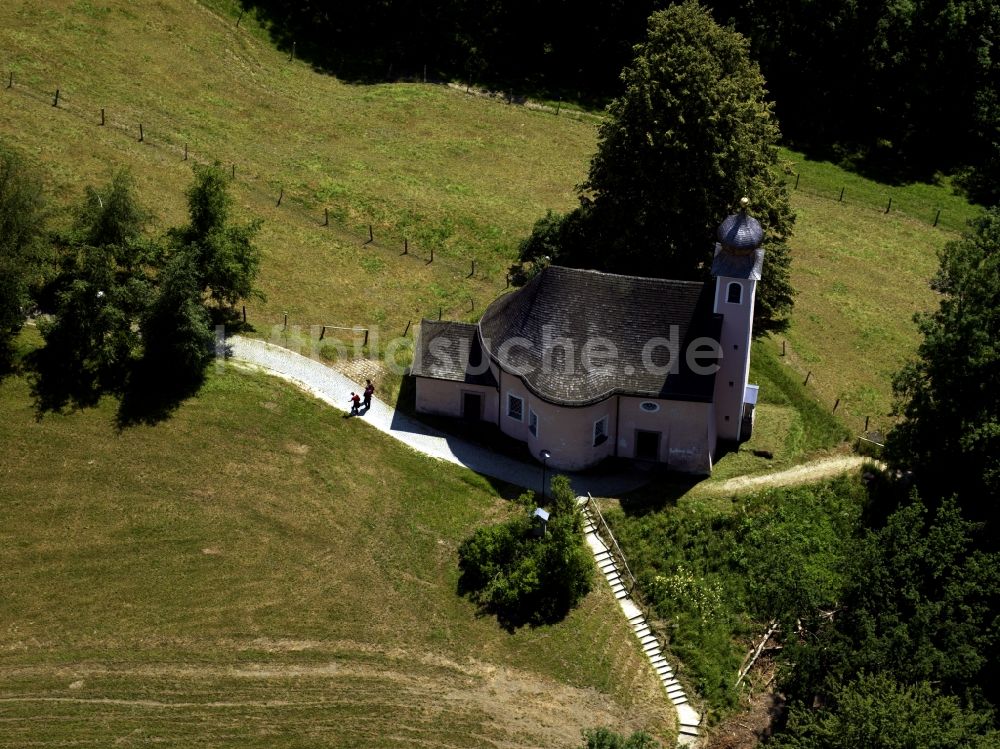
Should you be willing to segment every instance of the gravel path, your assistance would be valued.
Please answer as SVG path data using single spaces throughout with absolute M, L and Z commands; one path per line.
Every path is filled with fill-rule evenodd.
M 373 398 L 371 409 L 356 418 L 426 455 L 467 467 L 473 471 L 517 485 L 539 490 L 541 478 L 541 466 L 537 463 L 521 461 L 497 454 L 489 449 L 437 431 Z M 281 347 L 260 340 L 234 336 L 228 340 L 234 362 L 239 365 L 262 371 L 290 382 L 336 409 L 348 413 L 350 392 L 362 392 L 364 387 L 322 363 Z M 604 475 L 567 474 L 577 494 L 589 492 L 595 496 L 616 496 L 642 486 L 648 480 L 643 473 L 624 472 Z
M 735 493 L 767 487 L 788 486 L 814 482 L 829 478 L 858 469 L 866 462 L 871 462 L 871 459 L 858 456 L 840 456 L 822 459 L 770 474 L 746 477 L 738 477 L 727 480 L 709 489 L 713 493 Z

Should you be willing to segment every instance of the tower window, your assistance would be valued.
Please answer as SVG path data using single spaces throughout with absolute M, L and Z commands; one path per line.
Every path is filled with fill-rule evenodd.
M 742 287 L 740 283 L 732 282 L 728 285 L 727 292 L 727 303 L 736 304 L 741 304 L 742 300 Z

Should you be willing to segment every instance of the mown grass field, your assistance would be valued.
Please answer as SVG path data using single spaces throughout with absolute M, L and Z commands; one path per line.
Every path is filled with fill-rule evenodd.
M 115 431 L 113 402 L 82 412 L 36 418 L 25 379 L 14 375 L 0 383 L 0 668 L 0 746 L 166 746 L 575 747 L 583 728 L 606 723 L 628 731 L 644 727 L 669 738 L 673 722 L 663 694 L 606 586 L 600 586 L 561 624 L 507 633 L 457 593 L 457 546 L 477 525 L 510 511 L 494 487 L 470 472 L 419 456 L 355 420 L 348 420 L 276 380 L 230 370 L 212 374 L 206 387 L 164 424 Z
M 122 1 L 14 0 L 0 7 L 0 69 L 14 73 L 14 88 L 0 90 L 0 133 L 33 156 L 44 169 L 59 206 L 77 200 L 85 184 L 102 182 L 111 167 L 127 166 L 137 175 L 145 204 L 156 213 L 155 232 L 182 222 L 190 169 L 183 156 L 235 166 L 238 213 L 265 219 L 259 242 L 266 253 L 262 284 L 269 301 L 249 306 L 249 319 L 265 337 L 289 314 L 289 325 L 377 326 L 385 342 L 424 316 L 473 319 L 502 288 L 517 242 L 547 209 L 565 210 L 574 204 L 574 185 L 583 179 L 596 142 L 595 118 L 561 116 L 472 96 L 444 86 L 405 83 L 364 86 L 344 84 L 275 49 L 250 13 L 236 27 L 237 5 L 229 0 L 201 4 L 167 1 L 140 7 Z M 810 389 L 828 409 L 840 398 L 838 415 L 855 432 L 870 415 L 876 428 L 886 426 L 891 399 L 889 378 L 917 343 L 911 314 L 935 303 L 926 282 L 936 265 L 935 253 L 973 211 L 946 186 L 886 187 L 787 150 L 788 180 L 801 179 L 792 201 L 798 215 L 793 250 L 797 307 L 787 333 L 760 344 L 776 352 L 787 341 L 785 362 L 802 378 L 811 370 Z M 943 209 L 939 227 L 931 226 L 937 208 Z M 60 88 L 60 107 L 51 106 L 55 88 Z M 895 206 L 888 215 L 882 208 L 890 195 Z M 138 143 L 138 123 L 144 124 L 144 143 Z M 370 223 L 376 242 L 365 246 Z

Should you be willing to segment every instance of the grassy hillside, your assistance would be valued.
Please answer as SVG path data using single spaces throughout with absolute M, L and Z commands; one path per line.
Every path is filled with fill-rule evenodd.
M 282 383 L 231 371 L 213 375 L 202 393 L 184 404 L 169 423 L 115 432 L 113 406 L 36 420 L 24 379 L 12 376 L 0 385 L 0 586 L 5 601 L 0 609 L 0 747 L 91 745 L 332 746 L 573 747 L 583 727 L 607 723 L 628 731 L 644 727 L 669 736 L 672 718 L 663 694 L 605 585 L 560 625 L 508 634 L 457 594 L 457 546 L 476 525 L 510 510 L 489 484 L 465 470 L 423 458 L 355 420 L 344 419 Z
M 158 230 L 183 221 L 183 192 L 191 176 L 184 157 L 236 166 L 237 201 L 243 213 L 266 219 L 260 240 L 266 254 L 262 284 L 270 299 L 249 309 L 250 319 L 265 334 L 289 312 L 289 325 L 376 325 L 390 338 L 423 316 L 474 317 L 505 284 L 504 271 L 519 239 L 545 210 L 570 208 L 596 142 L 594 119 L 560 116 L 470 96 L 446 87 L 418 84 L 346 85 L 276 51 L 250 14 L 238 26 L 235 2 L 214 0 L 208 5 L 170 1 L 139 7 L 123 1 L 14 0 L 0 6 L 0 70 L 14 74 L 14 87 L 0 90 L 0 134 L 31 153 L 46 170 L 58 202 L 77 199 L 84 184 L 102 181 L 112 166 L 128 166 L 137 174 L 145 203 L 156 211 Z M 840 415 L 856 430 L 870 414 L 880 426 L 889 408 L 889 375 L 916 344 L 911 314 L 934 303 L 925 282 L 935 266 L 935 253 L 971 211 L 942 185 L 890 189 L 787 151 L 790 180 L 801 177 L 793 202 L 798 218 L 794 243 L 793 281 L 799 293 L 790 331 L 770 344 L 775 353 L 786 339 L 787 362 L 801 377 L 812 370 L 810 386 L 827 408 L 841 397 Z M 939 227 L 931 227 L 936 208 L 944 209 Z M 894 196 L 894 210 L 886 216 L 883 204 Z M 371 223 L 376 241 L 364 247 Z M 409 239 L 410 254 L 402 257 L 403 238 Z M 55 89 L 60 88 L 59 107 L 51 106 Z

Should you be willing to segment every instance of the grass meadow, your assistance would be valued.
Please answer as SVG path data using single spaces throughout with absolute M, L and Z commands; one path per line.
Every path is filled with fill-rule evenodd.
M 277 381 L 226 370 L 161 425 L 114 431 L 114 405 L 36 420 L 26 380 L 16 375 L 0 382 L 0 712 L 0 747 L 80 743 L 239 746 L 575 746 L 579 729 L 600 724 L 671 735 L 672 715 L 605 587 L 559 626 L 505 633 L 455 594 L 457 545 L 478 524 L 506 513 L 503 491 L 471 473 L 422 458 L 354 422 L 341 419 Z M 155 234 L 183 222 L 192 162 L 219 162 L 233 173 L 236 219 L 262 218 L 264 302 L 248 306 L 249 322 L 266 338 L 280 325 L 378 328 L 383 344 L 427 317 L 473 319 L 501 291 L 518 243 L 547 209 L 570 209 L 596 145 L 596 117 L 511 106 L 446 86 L 415 83 L 348 85 L 274 49 L 263 29 L 231 1 L 132 3 L 123 0 L 11 0 L 0 4 L 0 74 L 0 134 L 35 161 L 51 192 L 54 226 L 66 223 L 86 184 L 102 184 L 116 167 L 134 173 Z M 771 462 L 743 450 L 722 459 L 717 478 L 789 465 L 840 443 L 871 415 L 875 429 L 888 424 L 891 377 L 918 343 L 911 315 L 936 303 L 926 283 L 936 267 L 936 253 L 972 212 L 943 185 L 889 189 L 786 150 L 797 221 L 792 247 L 797 304 L 787 332 L 758 340 L 752 375 L 763 387 L 753 448 L 775 452 Z
M 265 336 L 288 315 L 289 325 L 377 326 L 385 340 L 401 334 L 423 317 L 474 319 L 506 285 L 505 272 L 519 241 L 546 209 L 565 210 L 574 204 L 574 186 L 584 178 L 596 141 L 595 117 L 565 116 L 470 95 L 446 86 L 415 83 L 348 85 L 276 50 L 251 13 L 241 19 L 235 2 L 181 3 L 171 0 L 139 7 L 123 1 L 14 0 L 0 7 L 0 68 L 14 75 L 14 87 L 0 90 L 0 133 L 30 154 L 45 172 L 57 206 L 77 201 L 85 184 L 103 182 L 112 167 L 129 167 L 138 179 L 144 203 L 155 212 L 154 232 L 184 222 L 184 191 L 190 180 L 190 160 L 217 161 L 234 170 L 238 214 L 265 219 L 259 240 L 266 257 L 261 282 L 269 301 L 249 306 L 249 321 Z M 810 389 L 826 408 L 841 400 L 837 415 L 855 432 L 869 415 L 878 427 L 887 425 L 891 402 L 889 378 L 917 343 L 911 315 L 935 304 L 926 282 L 936 266 L 936 252 L 974 212 L 944 184 L 886 187 L 785 149 L 787 180 L 801 179 L 792 201 L 798 218 L 792 243 L 797 304 L 788 333 L 760 344 L 775 351 L 786 341 L 786 363 L 803 378 L 811 370 Z M 938 227 L 931 226 L 938 207 L 943 211 Z M 893 211 L 883 212 L 888 197 L 894 197 Z M 60 90 L 59 107 L 51 106 L 56 87 Z M 366 245 L 370 225 L 376 241 Z
M 354 419 L 345 419 L 283 383 L 230 368 L 217 374 L 165 424 L 115 431 L 114 405 L 37 419 L 24 377 L 7 377 L 0 386 L 0 584 L 4 602 L 0 610 L 0 747 L 84 745 L 328 746 L 577 747 L 581 729 L 602 724 L 670 736 L 673 721 L 659 686 L 606 586 L 600 586 L 562 624 L 509 633 L 457 595 L 457 547 L 475 527 L 510 511 L 498 488 L 468 471 L 420 456 Z

